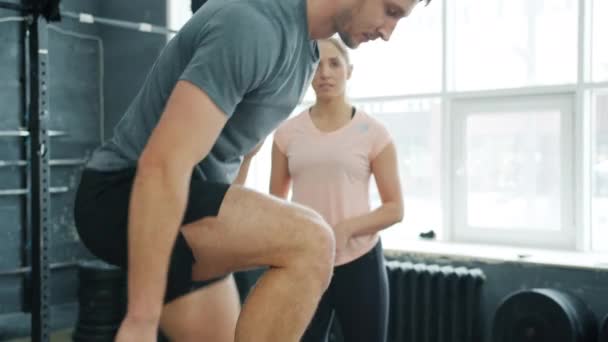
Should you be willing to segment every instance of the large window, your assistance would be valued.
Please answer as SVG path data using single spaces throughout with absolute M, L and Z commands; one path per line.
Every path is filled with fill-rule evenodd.
M 450 89 L 457 90 L 490 89 L 553 84 L 571 83 L 576 81 L 577 61 L 577 0 L 493 0 L 489 1 L 467 0 L 448 1 L 449 30 L 448 61 L 450 65 Z
M 362 45 L 351 53 L 354 70 L 352 78 L 349 84 L 349 96 L 354 98 L 437 92 L 441 90 L 442 69 L 441 38 L 441 0 L 431 6 L 425 7 L 421 5 L 417 7 L 409 17 L 398 25 L 388 44 L 380 40 Z
M 181 28 L 189 19 L 192 15 L 191 10 L 191 0 L 167 0 L 167 19 L 168 27 L 172 29 L 177 30 Z
M 434 1 L 432 6 L 417 6 L 409 18 L 400 22 L 390 39 L 390 44 L 380 40 L 364 44 L 354 50 L 350 50 L 351 62 L 354 68 L 352 76 L 348 84 L 348 96 L 354 99 L 409 94 L 438 93 L 442 88 L 442 33 L 441 14 L 443 5 L 441 1 Z M 314 93 L 310 87 L 305 97 L 305 101 L 309 102 L 314 101 Z
M 569 181 L 572 177 L 570 156 L 572 139 L 571 132 L 573 109 L 573 96 L 537 96 L 456 100 L 453 106 L 454 120 L 453 141 L 454 151 L 453 174 L 454 190 L 452 203 L 454 215 L 453 238 L 462 241 L 475 241 L 568 247 L 574 247 L 571 211 L 571 197 L 572 187 Z M 525 240 L 521 239 L 522 234 L 526 236 Z
M 591 40 L 592 76 L 593 80 L 597 82 L 602 81 L 608 81 L 608 44 L 606 43 L 608 40 L 608 20 L 606 20 L 608 9 L 608 1 L 604 0 L 594 0 L 589 2 L 591 6 L 590 10 L 592 14 L 592 28 L 591 32 L 592 42 Z
M 592 244 L 594 249 L 600 251 L 608 252 L 608 91 L 594 93 L 593 100 L 593 111 L 595 131 L 594 155 L 592 161 L 593 184 L 592 211 Z

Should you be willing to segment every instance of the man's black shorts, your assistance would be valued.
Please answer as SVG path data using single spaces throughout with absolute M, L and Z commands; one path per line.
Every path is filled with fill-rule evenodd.
M 129 201 L 136 169 L 130 169 L 118 171 L 96 171 L 85 168 L 76 195 L 74 215 L 77 229 L 81 240 L 88 249 L 96 256 L 108 263 L 121 267 L 126 270 L 128 262 L 127 241 L 127 228 Z M 171 254 L 168 276 L 167 287 L 165 295 L 165 303 L 189 292 L 196 287 L 202 287 L 220 279 L 215 279 L 210 281 L 193 283 L 192 278 L 192 266 L 194 262 L 194 256 L 184 237 L 180 231 Z M 186 224 L 208 216 L 217 216 L 224 197 L 230 185 L 202 180 L 193 175 L 190 186 L 188 202 L 183 221 Z

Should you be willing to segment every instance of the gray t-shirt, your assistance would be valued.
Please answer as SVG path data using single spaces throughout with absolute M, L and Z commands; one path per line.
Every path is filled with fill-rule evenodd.
M 229 183 L 235 178 L 243 156 L 270 133 L 282 121 L 289 115 L 302 98 L 313 76 L 319 57 L 317 42 L 309 39 L 305 0 L 209 0 L 165 47 L 146 79 L 141 89 L 114 130 L 113 137 L 94 152 L 87 166 L 92 169 L 104 171 L 119 170 L 136 166 L 138 159 L 161 115 L 171 92 L 178 80 L 186 80 L 201 88 L 229 118 L 208 156 L 199 163 L 197 173 L 205 179 Z M 193 130 L 183 134 L 198 134 Z

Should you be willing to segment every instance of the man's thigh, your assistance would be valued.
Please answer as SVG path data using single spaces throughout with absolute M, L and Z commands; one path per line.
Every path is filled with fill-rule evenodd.
M 230 186 L 224 197 L 217 216 L 209 216 L 192 222 L 182 227 L 182 232 L 195 257 L 194 278 L 198 280 L 204 280 L 235 271 L 261 266 L 284 267 L 300 254 L 305 246 L 311 246 L 321 234 L 331 234 L 330 228 L 317 213 L 307 208 L 239 186 Z
M 240 308 L 240 302 L 234 278 L 230 276 L 203 288 L 178 298 L 164 306 L 161 318 L 161 328 L 164 334 L 174 341 L 198 341 L 233 342 Z

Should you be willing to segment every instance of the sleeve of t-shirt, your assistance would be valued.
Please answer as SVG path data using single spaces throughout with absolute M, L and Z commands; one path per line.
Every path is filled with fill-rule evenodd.
M 274 137 L 274 142 L 278 148 L 283 154 L 287 154 L 288 136 L 289 136 L 288 129 L 289 131 L 288 125 L 289 121 L 285 121 L 275 130 Z
M 257 88 L 273 73 L 273 69 L 277 62 L 280 41 L 278 32 L 273 27 L 268 18 L 242 4 L 227 5 L 212 16 L 202 27 L 198 36 L 197 46 L 192 57 L 179 79 L 189 81 L 203 90 L 226 115 L 232 115 L 236 107 L 247 93 Z
M 372 140 L 372 144 L 371 142 L 372 147 L 370 153 L 370 160 L 372 161 L 393 141 L 391 135 L 383 124 L 374 120 L 373 129 Z

